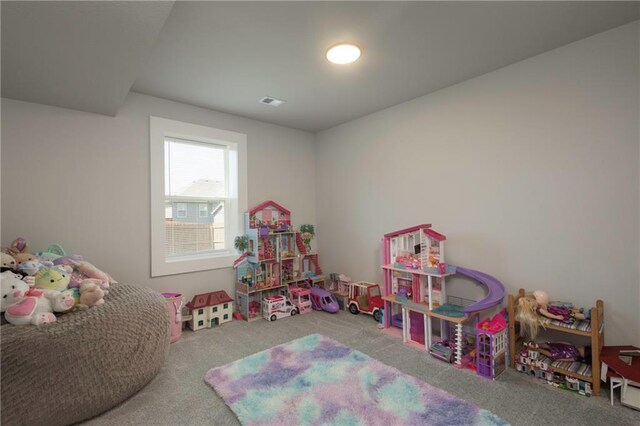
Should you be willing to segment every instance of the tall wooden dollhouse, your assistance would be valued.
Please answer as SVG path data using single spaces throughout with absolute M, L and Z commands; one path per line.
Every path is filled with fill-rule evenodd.
M 236 306 L 238 311 L 246 321 L 262 318 L 262 299 L 273 295 L 288 295 L 290 286 L 323 279 L 317 253 L 308 251 L 299 232 L 292 227 L 290 210 L 273 201 L 266 201 L 253 208 L 245 214 L 245 232 L 248 242 L 248 250 L 233 263 L 236 273 Z

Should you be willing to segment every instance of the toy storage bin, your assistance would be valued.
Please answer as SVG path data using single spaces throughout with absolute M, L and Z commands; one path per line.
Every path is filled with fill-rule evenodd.
M 183 301 L 182 295 L 178 293 L 162 293 L 166 300 L 169 308 L 170 316 L 170 342 L 173 343 L 178 340 L 181 336 L 182 332 L 182 318 L 181 313 L 182 309 Z

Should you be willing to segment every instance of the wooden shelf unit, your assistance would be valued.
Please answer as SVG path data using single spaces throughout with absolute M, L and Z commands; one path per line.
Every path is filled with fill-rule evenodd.
M 547 329 L 589 338 L 591 346 L 591 377 L 586 376 L 558 368 L 552 368 L 553 371 L 591 383 L 593 394 L 597 396 L 600 394 L 600 353 L 604 344 L 604 305 L 602 300 L 597 300 L 596 305 L 590 309 L 591 317 L 591 331 L 585 331 L 567 328 L 551 324 L 541 323 L 540 328 Z M 523 339 L 516 334 L 515 309 L 520 298 L 525 296 L 525 289 L 520 289 L 517 295 L 508 295 L 508 302 L 509 324 L 509 338 L 510 364 L 511 368 L 515 368 L 516 357 Z

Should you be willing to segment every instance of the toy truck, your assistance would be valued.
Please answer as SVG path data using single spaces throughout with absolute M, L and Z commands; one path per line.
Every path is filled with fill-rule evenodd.
M 294 316 L 299 313 L 297 307 L 293 305 L 291 301 L 287 297 L 280 295 L 276 295 L 263 298 L 263 318 L 269 321 L 275 321 L 280 318 L 290 316 Z
M 372 315 L 377 322 L 380 322 L 382 316 L 383 302 L 381 298 L 380 288 L 378 284 L 363 282 L 349 283 L 349 291 L 348 308 L 351 313 L 355 315 L 361 312 Z

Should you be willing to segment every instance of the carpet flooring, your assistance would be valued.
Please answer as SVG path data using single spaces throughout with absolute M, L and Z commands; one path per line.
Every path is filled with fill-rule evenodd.
M 380 331 L 370 316 L 360 315 L 354 316 L 344 310 L 335 315 L 319 312 L 279 320 L 273 323 L 261 320 L 250 323 L 235 320 L 215 329 L 192 332 L 186 329 L 181 340 L 171 345 L 167 361 L 161 372 L 147 387 L 119 406 L 85 423 L 92 426 L 107 425 L 239 425 L 234 414 L 203 380 L 204 374 L 210 369 L 309 334 L 319 333 L 336 340 L 417 378 L 490 411 L 514 425 L 554 424 L 575 425 L 640 425 L 640 412 L 621 406 L 617 395 L 615 408 L 609 405 L 607 389 L 603 389 L 600 397 L 584 397 L 545 385 L 509 369 L 495 381 L 486 380 L 467 370 L 458 370 L 450 365 L 432 358 L 425 352 L 403 345 L 400 339 Z

